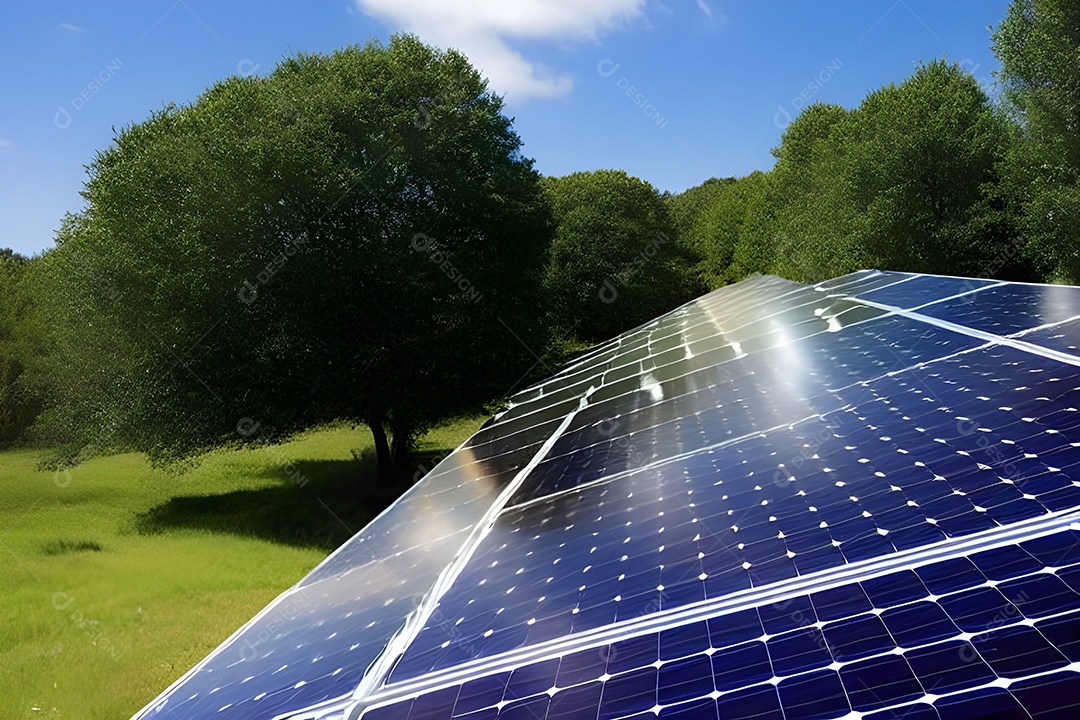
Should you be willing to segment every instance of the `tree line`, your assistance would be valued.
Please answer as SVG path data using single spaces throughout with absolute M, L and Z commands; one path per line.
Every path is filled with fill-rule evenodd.
M 760 272 L 811 282 L 866 268 L 1054 282 L 1080 281 L 1080 140 L 1080 0 L 1014 0 L 991 38 L 1002 67 L 996 88 L 985 88 L 961 66 L 943 59 L 922 63 L 905 81 L 874 90 L 854 109 L 819 102 L 804 109 L 782 132 L 773 169 L 739 178 L 715 178 L 679 194 L 664 193 L 618 169 L 544 178 L 536 171 L 498 98 L 464 57 L 404 35 L 328 53 L 288 56 L 266 76 L 224 78 L 187 105 L 169 105 L 122 130 L 88 165 L 84 209 L 66 216 L 53 247 L 32 259 L 0 252 L 0 442 L 37 442 L 54 447 L 54 465 L 74 464 L 96 452 L 138 450 L 166 463 L 216 447 L 275 441 L 322 422 L 349 421 L 372 428 L 383 483 L 410 476 L 409 455 L 418 433 L 454 413 L 494 408 L 514 390 L 549 373 L 574 352 L 636 326 L 714 288 Z
M 816 281 L 867 268 L 1028 281 L 1077 283 L 1080 279 L 1080 134 L 1080 4 L 1072 0 L 1015 0 L 992 34 L 993 49 L 1002 65 L 995 88 L 985 87 L 959 64 L 942 59 L 920 64 L 907 80 L 874 90 L 853 110 L 822 102 L 808 106 L 788 125 L 773 153 L 777 160 L 771 170 L 736 179 L 714 179 L 669 199 L 682 243 L 697 252 L 696 273 L 699 280 L 712 288 L 756 272 L 771 273 L 796 280 Z

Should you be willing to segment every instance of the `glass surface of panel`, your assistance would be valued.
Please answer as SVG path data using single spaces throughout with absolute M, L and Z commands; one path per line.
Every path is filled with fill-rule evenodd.
M 1006 611 L 1002 595 L 989 586 L 937 595 L 919 578 L 938 579 L 957 569 L 955 558 L 878 576 L 810 596 L 788 597 L 779 601 L 552 658 L 428 693 L 429 702 L 418 713 L 412 700 L 370 708 L 361 717 L 448 720 L 459 717 L 516 717 L 527 709 L 539 720 L 588 717 L 715 717 L 756 710 L 784 713 L 777 717 L 841 716 L 853 711 L 865 713 L 893 708 L 904 717 L 921 717 L 919 707 L 945 709 L 962 717 L 1003 708 L 1033 714 L 1056 711 L 1066 716 L 1080 688 L 1080 675 L 1073 664 L 1080 645 L 1080 595 L 1060 579 L 1080 569 L 1080 558 L 1072 554 L 1080 533 L 1067 531 L 1026 542 L 998 546 L 969 560 L 968 581 L 979 566 L 1007 556 L 1013 561 L 1000 566 L 1003 592 L 1021 593 L 1025 604 Z M 1030 552 L 1055 554 L 1050 559 L 1079 561 L 1075 565 L 1046 565 Z M 755 617 L 769 625 L 786 616 L 791 626 L 773 635 Z M 1001 679 L 1009 684 L 986 695 L 985 686 Z M 1040 687 L 1065 691 L 1053 698 L 1034 690 Z M 523 680 L 507 683 L 516 674 Z
M 1069 360 L 1080 345 L 1080 289 L 864 270 L 812 286 L 763 275 L 718 290 L 585 352 L 551 377 L 514 394 L 504 410 L 376 519 L 136 717 L 288 718 L 315 704 L 354 698 L 356 704 L 304 718 L 616 718 L 831 717 L 852 713 L 936 717 L 1059 711 L 1080 686 L 1080 532 L 1044 530 L 1080 506 L 1080 368 Z M 976 549 L 886 570 L 869 570 L 961 541 Z M 756 601 L 793 583 L 809 589 L 774 602 Z M 1045 528 L 1025 540 L 1024 527 Z M 828 583 L 836 572 L 855 579 Z

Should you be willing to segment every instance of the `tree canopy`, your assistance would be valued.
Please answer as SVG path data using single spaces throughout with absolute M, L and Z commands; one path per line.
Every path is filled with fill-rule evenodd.
M 1004 19 L 993 32 L 993 49 L 1001 64 L 1000 80 L 1005 108 L 1016 124 L 1016 138 L 1004 163 L 1005 174 L 1022 213 L 1027 242 L 1023 253 L 1042 273 L 1058 279 L 1080 283 L 1080 3 L 1075 0 L 1013 0 Z
M 29 339 L 27 334 L 30 306 L 24 283 L 28 259 L 6 248 L 0 248 L 0 444 L 11 442 L 20 438 L 33 421 L 38 411 L 36 400 L 28 394 L 19 382 L 27 356 Z
M 938 60 L 921 65 L 899 85 L 889 84 L 871 93 L 853 110 L 819 102 L 806 107 L 786 128 L 774 153 L 777 164 L 767 173 L 747 176 L 714 191 L 694 222 L 685 226 L 683 243 L 697 250 L 702 278 L 713 287 L 762 271 L 801 281 L 818 281 L 868 267 L 950 275 L 1019 274 L 1015 257 L 1016 221 L 1002 181 L 1000 163 L 1011 143 L 1007 120 L 998 113 L 977 81 L 957 64 Z M 673 197 L 675 208 L 688 204 Z
M 648 183 L 619 170 L 602 170 L 544 179 L 544 190 L 553 214 L 555 228 L 545 280 L 549 309 L 556 325 L 584 340 L 604 340 L 644 322 L 694 297 L 698 290 L 690 278 L 690 260 L 676 241 L 676 232 L 666 205 L 657 190 Z
M 89 167 L 85 211 L 68 219 L 58 236 L 58 247 L 45 257 L 44 291 L 57 298 L 58 345 L 71 350 L 88 341 L 99 351 L 84 363 L 49 370 L 63 381 L 46 421 L 79 446 L 95 442 L 105 429 L 155 458 L 173 458 L 236 440 L 271 439 L 335 418 L 370 424 L 375 435 L 385 480 L 417 431 L 436 420 L 507 393 L 520 378 L 532 354 L 515 336 L 536 338 L 539 277 L 550 230 L 537 176 L 497 98 L 461 54 L 434 50 L 411 36 L 395 36 L 387 46 L 374 42 L 325 54 L 302 54 L 284 59 L 267 77 L 232 77 L 217 83 L 190 105 L 170 106 L 123 130 Z
M 858 237 L 868 257 L 876 259 L 878 267 L 919 272 L 975 276 L 1003 249 L 1004 236 L 994 228 L 993 213 L 986 191 L 997 183 L 996 165 L 1007 144 L 1007 132 L 976 79 L 958 65 L 939 60 L 919 66 L 914 74 L 898 86 L 888 86 L 871 94 L 855 112 L 840 141 L 849 143 L 847 174 L 859 223 Z

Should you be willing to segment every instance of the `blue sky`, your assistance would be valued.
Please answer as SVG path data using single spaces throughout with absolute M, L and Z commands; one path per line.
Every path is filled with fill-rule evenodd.
M 298 51 L 323 51 L 408 29 L 432 44 L 461 48 L 505 97 L 516 128 L 541 172 L 553 175 L 602 168 L 621 168 L 675 193 L 713 176 L 743 175 L 770 166 L 784 123 L 809 101 L 820 100 L 853 107 L 873 88 L 906 78 L 918 61 L 945 56 L 964 65 L 989 88 L 996 68 L 987 27 L 1003 18 L 1008 0 L 850 0 L 843 2 L 720 0 L 333 0 L 329 2 L 173 0 L 130 2 L 6 0 L 0 6 L 0 60 L 8 70 L 0 94 L 0 245 L 28 254 L 48 248 L 63 213 L 79 209 L 86 164 L 113 138 L 113 129 L 143 118 L 164 102 L 189 102 L 215 80 L 234 73 L 266 73 L 282 56 Z

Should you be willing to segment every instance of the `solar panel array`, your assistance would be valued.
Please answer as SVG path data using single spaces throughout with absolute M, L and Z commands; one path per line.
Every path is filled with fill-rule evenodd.
M 764 275 L 718 290 L 591 351 L 544 382 L 527 390 L 406 495 L 144 710 L 137 718 L 313 718 L 358 720 L 621 719 L 1074 717 L 1080 705 L 1080 288 L 866 271 L 809 287 Z

